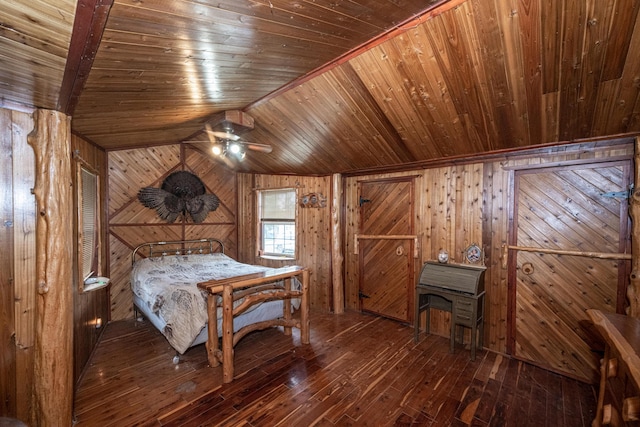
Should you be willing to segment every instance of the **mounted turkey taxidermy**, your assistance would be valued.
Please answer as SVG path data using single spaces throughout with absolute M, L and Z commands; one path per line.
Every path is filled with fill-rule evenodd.
M 202 223 L 210 211 L 214 211 L 219 205 L 219 198 L 214 194 L 206 194 L 205 186 L 199 177 L 187 171 L 176 171 L 166 177 L 162 184 L 161 188 L 147 187 L 140 189 L 138 193 L 138 199 L 145 206 L 156 210 L 160 218 L 170 223 L 174 222 L 180 214 L 185 216 L 188 212 L 194 223 Z

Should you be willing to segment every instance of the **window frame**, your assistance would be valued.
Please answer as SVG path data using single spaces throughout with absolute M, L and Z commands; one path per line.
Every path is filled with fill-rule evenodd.
M 298 228 L 297 224 L 298 212 L 298 192 L 296 187 L 284 187 L 282 188 L 277 188 L 261 189 L 256 191 L 257 199 L 257 253 L 259 257 L 267 259 L 295 260 L 298 253 Z M 293 253 L 289 254 L 276 252 L 265 252 L 265 226 L 270 224 L 281 225 L 293 225 L 294 229 L 293 234 Z M 263 217 L 264 207 L 264 203 L 263 194 L 275 191 L 292 191 L 294 199 L 293 205 L 294 211 L 294 219 L 289 218 Z
M 100 195 L 101 181 L 99 172 L 89 165 L 77 155 L 76 157 L 76 172 L 75 176 L 76 184 L 75 198 L 76 212 L 76 219 L 77 251 L 76 256 L 78 287 L 80 292 L 85 292 L 85 282 L 88 278 L 102 276 L 102 265 L 101 206 Z M 85 191 L 89 192 L 93 189 L 93 211 L 87 216 Z M 93 227 L 87 225 L 87 219 L 91 220 L 92 216 Z M 88 233 L 92 234 L 90 241 L 85 239 Z M 87 250 L 91 249 L 92 253 L 86 254 Z

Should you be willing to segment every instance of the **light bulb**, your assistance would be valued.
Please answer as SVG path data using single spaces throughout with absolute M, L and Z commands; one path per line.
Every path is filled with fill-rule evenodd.
M 222 153 L 222 147 L 221 149 L 220 145 L 215 145 L 212 147 L 212 151 L 214 155 L 221 155 Z
M 237 144 L 231 144 L 229 147 L 230 152 L 234 154 L 238 154 L 240 151 L 240 146 Z

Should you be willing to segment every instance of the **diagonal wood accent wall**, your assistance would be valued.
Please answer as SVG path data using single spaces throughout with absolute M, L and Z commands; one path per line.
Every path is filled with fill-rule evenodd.
M 235 174 L 219 164 L 204 153 L 194 148 L 177 145 L 167 145 L 150 148 L 114 151 L 108 153 L 108 200 L 107 204 L 109 231 L 109 259 L 111 284 L 111 320 L 118 320 L 132 317 L 133 310 L 132 295 L 130 290 L 131 252 L 139 244 L 146 241 L 176 240 L 209 237 L 221 238 L 225 245 L 226 253 L 235 258 L 237 254 L 237 203 Z M 197 175 L 205 184 L 208 193 L 215 193 L 220 198 L 220 205 L 216 211 L 210 213 L 203 223 L 198 224 L 179 218 L 175 223 L 169 224 L 158 217 L 155 211 L 144 206 L 136 199 L 139 189 L 147 186 L 160 187 L 164 178 L 176 170 L 187 170 Z

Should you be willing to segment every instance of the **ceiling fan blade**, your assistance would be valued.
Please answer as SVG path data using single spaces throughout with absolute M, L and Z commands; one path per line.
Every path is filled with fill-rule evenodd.
M 269 145 L 265 144 L 254 143 L 242 141 L 243 146 L 247 149 L 250 150 L 257 151 L 265 153 L 271 153 L 273 148 Z
M 212 135 L 217 138 L 232 141 L 238 141 L 241 137 L 237 135 L 229 132 L 215 131 L 211 130 L 210 126 L 207 123 L 207 134 Z
M 205 123 L 205 130 L 208 138 L 211 143 L 214 144 L 217 142 L 215 138 L 212 134 L 213 134 L 213 130 L 210 124 L 209 123 Z

